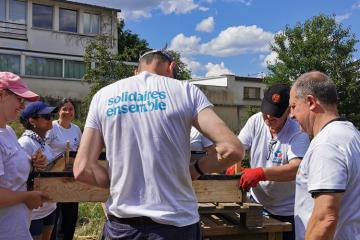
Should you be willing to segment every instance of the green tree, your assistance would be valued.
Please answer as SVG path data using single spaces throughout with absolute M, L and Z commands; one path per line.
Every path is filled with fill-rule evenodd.
M 120 79 L 126 78 L 133 75 L 134 66 L 128 65 L 123 63 L 118 54 L 113 54 L 110 50 L 110 44 L 111 40 L 110 37 L 103 35 L 98 35 L 97 37 L 90 41 L 86 47 L 85 51 L 84 60 L 86 69 L 83 81 L 89 84 L 90 88 L 89 93 L 82 101 L 82 112 L 81 116 L 85 117 L 92 98 L 95 93 L 102 88 Z
M 303 73 L 314 70 L 322 71 L 328 75 L 335 83 L 337 87 L 339 98 L 339 104 L 338 106 L 340 114 L 346 117 L 359 127 L 360 125 L 360 99 L 359 82 L 360 64 L 359 60 L 355 61 L 353 55 L 356 51 L 355 46 L 358 41 L 351 32 L 349 28 L 345 28 L 340 24 L 335 21 L 335 16 L 327 16 L 322 14 L 306 21 L 303 23 L 297 23 L 294 27 L 286 26 L 283 32 L 276 35 L 271 50 L 278 54 L 278 61 L 273 65 L 268 65 L 269 75 L 265 78 L 265 82 L 270 85 L 281 82 L 290 83 Z
M 118 24 L 118 48 L 119 58 L 124 61 L 134 62 L 138 62 L 139 57 L 141 53 L 142 53 L 148 49 L 148 44 L 146 40 L 142 39 L 140 39 L 138 35 L 134 33 L 133 33 L 129 30 L 124 30 L 125 25 L 123 19 L 121 19 Z
M 95 93 L 102 88 L 120 79 L 123 79 L 132 76 L 137 65 L 138 59 L 141 53 L 149 49 L 146 40 L 140 39 L 138 35 L 133 33 L 129 30 L 123 30 L 124 26 L 123 20 L 119 21 L 118 48 L 118 54 L 114 54 L 110 51 L 112 38 L 104 35 L 99 35 L 88 43 L 85 49 L 84 61 L 86 68 L 86 73 L 84 76 L 83 81 L 89 84 L 90 88 L 89 94 L 82 100 L 81 116 L 85 117 L 92 98 Z M 180 54 L 174 51 L 170 51 L 176 62 L 179 70 L 179 79 L 190 79 L 190 73 L 185 64 L 180 59 Z
M 176 62 L 176 66 L 178 70 L 178 74 L 177 79 L 182 80 L 189 80 L 191 77 L 191 71 L 188 69 L 186 64 L 181 61 L 181 57 L 180 53 L 177 52 L 172 50 L 168 50 L 172 56 L 175 62 Z

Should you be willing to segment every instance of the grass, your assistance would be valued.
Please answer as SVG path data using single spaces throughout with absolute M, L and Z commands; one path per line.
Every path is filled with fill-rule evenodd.
M 77 225 L 74 238 L 79 240 L 86 239 L 99 239 L 105 220 L 105 214 L 101 205 L 101 203 L 79 203 L 79 213 Z

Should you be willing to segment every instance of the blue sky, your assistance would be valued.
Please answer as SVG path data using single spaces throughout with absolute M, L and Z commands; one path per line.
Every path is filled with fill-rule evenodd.
M 321 13 L 329 15 L 335 14 L 337 21 L 345 27 L 350 27 L 352 33 L 355 33 L 357 39 L 360 39 L 360 0 L 305 0 L 301 1 L 281 0 L 167 0 L 106 0 L 102 1 L 96 0 L 78 0 L 81 2 L 122 9 L 120 16 L 125 19 L 125 27 L 149 42 L 150 48 L 162 48 L 167 42 L 170 48 L 181 53 L 182 59 L 188 66 L 192 72 L 193 77 L 212 76 L 223 74 L 234 74 L 240 76 L 258 76 L 267 72 L 266 61 L 273 61 L 277 57 L 269 51 L 269 47 L 274 35 L 283 29 L 286 25 L 293 26 L 298 22 L 302 22 Z M 359 60 L 360 52 L 356 52 L 354 58 Z M 360 44 L 356 44 L 359 51 Z

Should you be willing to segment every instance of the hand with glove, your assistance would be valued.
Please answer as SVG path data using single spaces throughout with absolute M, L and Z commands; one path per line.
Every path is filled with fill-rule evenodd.
M 252 187 L 258 186 L 257 185 L 259 181 L 265 181 L 267 180 L 263 168 L 259 167 L 257 168 L 248 168 L 244 169 L 243 173 L 240 179 L 240 185 L 242 189 L 247 191 Z

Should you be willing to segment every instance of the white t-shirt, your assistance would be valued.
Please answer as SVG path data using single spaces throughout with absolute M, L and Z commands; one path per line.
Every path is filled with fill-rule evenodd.
M 106 152 L 109 163 L 110 191 L 110 196 L 107 203 L 109 213 L 122 218 L 141 216 L 147 216 L 160 223 L 178 226 L 186 226 L 199 221 L 196 196 L 192 188 L 192 183 L 189 171 L 190 153 L 189 137 L 192 121 L 200 111 L 212 105 L 198 88 L 191 85 L 186 81 L 179 81 L 147 72 L 142 72 L 141 74 L 122 80 L 101 89 L 92 99 L 85 127 L 98 129 L 102 133 L 106 148 Z
M 27 191 L 26 183 L 31 168 L 30 161 L 26 153 L 19 144 L 13 130 L 8 126 L 5 128 L 0 128 L 0 188 L 5 188 L 14 191 L 24 192 Z M 3 240 L 14 239 L 28 240 L 32 239 L 29 229 L 30 223 L 30 211 L 24 203 L 20 203 L 12 206 L 0 208 L 0 239 Z
M 265 123 L 261 112 L 250 117 L 238 136 L 239 140 L 244 144 L 245 149 L 250 151 L 250 164 L 251 168 L 260 167 L 264 168 L 288 164 L 291 159 L 303 157 L 309 145 L 309 139 L 308 135 L 300 131 L 299 123 L 289 118 L 287 119 L 285 124 L 277 136 L 276 142 L 274 141 L 270 150 L 269 146 L 272 138 L 269 128 Z M 266 181 L 260 181 L 258 185 L 251 189 L 251 193 L 255 200 L 262 204 L 266 210 L 275 215 L 285 216 L 289 216 L 293 215 L 294 211 L 295 185 L 295 181 L 284 182 Z
M 31 219 L 32 220 L 36 220 L 41 219 L 51 214 L 56 208 L 56 203 L 52 202 L 44 202 L 42 207 L 37 208 L 32 210 Z M 33 156 L 40 147 L 41 149 L 41 144 L 37 141 L 33 139 L 28 136 L 23 136 L 18 139 L 18 141 L 20 144 L 24 149 L 29 156 Z M 46 144 L 45 144 L 43 152 L 44 154 L 47 158 L 49 162 L 54 159 L 55 156 L 51 148 Z
M 324 191 L 337 192 L 335 191 L 345 192 L 341 201 L 339 216 L 334 239 L 337 240 L 360 239 L 360 141 L 360 133 L 349 121 L 333 121 L 324 127 L 314 138 L 311 143 L 309 148 L 300 165 L 296 180 L 295 220 L 296 234 L 296 239 L 300 240 L 304 238 L 306 228 L 314 206 L 314 200 L 311 195 L 311 192 L 320 192 Z
M 191 128 L 190 137 L 190 145 L 191 151 L 202 151 L 205 149 L 203 148 L 209 147 L 213 145 L 213 142 L 211 141 L 200 133 L 195 127 L 193 127 Z
M 58 122 L 59 121 L 53 121 L 53 128 L 48 131 L 46 135 L 46 143 L 50 146 L 53 151 L 55 155 L 62 153 L 66 150 L 66 142 L 69 141 L 70 143 L 70 150 L 73 151 L 77 151 L 77 150 L 79 146 L 82 133 L 81 132 L 80 128 L 76 125 L 72 123 L 71 122 L 70 128 L 67 129 L 62 127 Z

